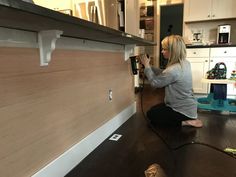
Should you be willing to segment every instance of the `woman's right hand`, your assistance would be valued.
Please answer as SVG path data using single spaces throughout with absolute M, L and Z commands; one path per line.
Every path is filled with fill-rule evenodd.
M 141 62 L 145 67 L 146 68 L 150 67 L 150 60 L 147 56 L 146 54 L 142 54 L 144 55 L 140 55 L 140 58 Z

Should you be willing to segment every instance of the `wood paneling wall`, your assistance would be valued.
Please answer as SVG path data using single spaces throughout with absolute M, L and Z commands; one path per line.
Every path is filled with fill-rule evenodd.
M 133 85 L 133 78 L 130 69 L 130 64 L 123 59 L 123 53 L 119 52 L 105 52 L 70 50 L 57 50 L 53 53 L 51 62 L 48 67 L 39 67 L 39 54 L 38 49 L 22 48 L 0 48 L 0 154 L 0 176 L 7 177 L 23 177 L 30 176 L 46 165 L 103 124 L 134 102 Z M 110 88 L 113 92 L 113 98 L 112 102 L 108 102 L 108 91 Z

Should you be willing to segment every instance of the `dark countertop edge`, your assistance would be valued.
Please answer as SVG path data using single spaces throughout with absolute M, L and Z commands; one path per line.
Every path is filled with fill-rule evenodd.
M 92 30 L 97 33 L 99 32 L 103 34 L 107 33 L 108 36 L 113 36 L 115 40 L 105 39 L 101 40 L 101 39 L 92 38 L 89 36 L 84 35 L 83 37 L 86 39 L 97 41 L 110 43 L 124 45 L 128 45 L 133 44 L 139 46 L 152 46 L 156 45 L 156 43 L 151 41 L 146 40 L 142 38 L 114 29 L 85 20 L 72 16 L 67 15 L 47 8 L 42 7 L 38 5 L 29 3 L 19 0 L 0 0 L 0 6 L 16 10 L 17 11 L 21 11 L 26 13 L 30 15 L 30 14 L 48 18 L 49 19 L 57 20 L 59 22 L 65 23 L 69 25 L 74 24 L 72 25 L 77 25 L 81 27 L 88 28 Z M 28 29 L 21 29 L 23 30 L 27 30 L 31 31 L 33 29 Z M 11 27 L 7 26 L 5 27 L 9 28 Z M 75 36 L 75 38 L 79 38 L 77 37 Z
M 186 48 L 210 48 L 225 47 L 236 47 L 236 44 L 214 44 L 212 45 L 186 45 Z

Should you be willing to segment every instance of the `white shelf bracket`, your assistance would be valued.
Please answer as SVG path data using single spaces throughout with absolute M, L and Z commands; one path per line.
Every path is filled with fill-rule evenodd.
M 44 31 L 40 31 L 38 34 L 38 39 L 40 54 L 40 66 L 47 66 L 51 60 L 51 54 L 54 49 L 55 51 L 55 47 L 56 41 L 60 37 L 63 32 L 64 31 L 56 30 L 46 30 Z
M 130 56 L 134 56 L 135 55 L 134 52 L 135 54 L 134 49 L 136 45 L 125 45 L 125 59 L 124 57 L 125 61 L 129 59 Z

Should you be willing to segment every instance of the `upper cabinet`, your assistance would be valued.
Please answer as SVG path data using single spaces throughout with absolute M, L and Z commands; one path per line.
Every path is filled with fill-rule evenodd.
M 212 0 L 212 19 L 221 19 L 236 18 L 236 13 L 235 9 L 236 5 L 236 1 L 234 0 L 223 0 L 225 1 L 219 0 Z
M 236 18 L 236 12 L 234 7 L 236 7 L 236 1 L 234 0 L 223 0 L 225 1 L 219 0 L 185 0 L 184 3 L 184 21 L 186 22 L 203 21 L 210 20 L 225 19 Z
M 184 5 L 184 21 L 186 22 L 191 21 L 195 21 L 208 20 L 210 19 L 210 15 L 208 18 L 208 16 L 211 10 L 211 0 L 185 0 Z

